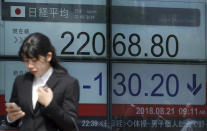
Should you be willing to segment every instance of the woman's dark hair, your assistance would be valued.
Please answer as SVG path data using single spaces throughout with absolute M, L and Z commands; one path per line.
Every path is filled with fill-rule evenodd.
M 52 58 L 50 62 L 51 65 L 56 71 L 61 72 L 67 72 L 67 70 L 58 63 L 56 56 L 55 49 L 51 43 L 48 37 L 43 34 L 39 33 L 33 33 L 26 37 L 21 46 L 19 51 L 19 55 L 22 60 L 25 58 L 34 58 L 39 59 L 39 55 L 46 57 L 48 53 L 48 52 L 52 52 Z

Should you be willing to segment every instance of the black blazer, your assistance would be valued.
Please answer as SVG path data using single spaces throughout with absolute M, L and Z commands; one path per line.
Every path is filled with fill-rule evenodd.
M 79 84 L 77 80 L 66 73 L 60 73 L 55 70 L 54 70 L 51 76 L 47 82 L 48 87 L 52 89 L 53 93 L 53 99 L 50 104 L 46 108 L 41 105 L 38 101 L 35 109 L 33 109 L 32 102 L 32 86 L 34 77 L 35 76 L 30 73 L 29 72 L 24 75 L 20 76 L 18 76 L 15 80 L 11 97 L 10 102 L 14 102 L 21 107 L 21 109 L 25 112 L 25 116 L 19 120 L 11 124 L 8 125 L 12 126 L 19 127 L 20 131 L 69 131 L 73 129 L 77 121 L 78 113 L 77 115 L 79 96 Z

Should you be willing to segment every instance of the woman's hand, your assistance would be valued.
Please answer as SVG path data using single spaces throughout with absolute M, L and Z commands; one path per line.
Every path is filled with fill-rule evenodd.
M 51 89 L 47 87 L 48 88 L 43 89 L 42 87 L 38 87 L 37 91 L 38 93 L 38 102 L 46 107 L 50 104 L 53 98 L 53 93 Z
M 20 108 L 16 110 L 12 109 L 11 109 L 7 107 L 6 110 L 8 113 L 8 121 L 15 121 L 25 116 L 25 112 L 23 112 Z

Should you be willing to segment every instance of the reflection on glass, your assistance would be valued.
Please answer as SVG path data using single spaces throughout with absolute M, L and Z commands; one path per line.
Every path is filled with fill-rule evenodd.
M 112 117 L 114 121 L 113 128 L 120 128 L 124 130 L 131 128 L 135 130 L 142 129 L 140 130 L 150 129 L 150 128 L 154 131 L 159 130 L 163 130 L 167 128 L 177 131 L 182 127 L 182 130 L 185 130 L 190 124 L 192 128 L 201 129 L 206 129 L 205 123 L 207 114 L 206 107 L 206 66 L 204 65 L 161 64 L 147 64 L 125 63 L 112 63 Z

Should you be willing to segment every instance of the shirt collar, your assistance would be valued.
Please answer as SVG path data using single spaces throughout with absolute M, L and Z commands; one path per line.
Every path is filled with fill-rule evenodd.
M 44 74 L 40 77 L 37 78 L 36 76 L 36 80 L 38 81 L 42 81 L 44 85 L 45 85 L 50 76 L 51 76 L 53 72 L 53 68 L 51 67 L 50 67 L 45 74 Z

